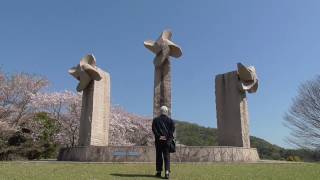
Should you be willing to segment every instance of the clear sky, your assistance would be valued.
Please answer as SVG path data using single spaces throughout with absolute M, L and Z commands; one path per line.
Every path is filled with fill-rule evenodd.
M 165 28 L 173 30 L 173 41 L 183 48 L 183 56 L 179 59 L 172 59 L 172 88 L 173 118 L 216 128 L 216 120 L 214 86 L 214 78 L 217 74 L 235 70 L 237 62 L 255 66 L 260 80 L 258 93 L 248 95 L 251 134 L 265 139 L 273 143 L 288 147 L 284 140 L 290 131 L 282 125 L 284 114 L 290 106 L 292 98 L 296 95 L 298 85 L 306 80 L 314 78 L 320 72 L 320 1 L 286 0 L 214 0 L 184 1 L 118 0 L 114 1 L 48 0 L 29 1 L 3 0 L 0 4 L 0 48 L 1 56 L 0 65 L 5 72 L 28 72 L 46 76 L 52 83 L 51 87 L 54 91 L 75 90 L 77 82 L 67 73 L 68 69 L 77 64 L 84 55 L 92 53 L 96 56 L 98 66 L 111 74 L 112 84 L 112 103 L 121 105 L 130 112 L 148 116 L 152 115 L 153 82 L 154 68 L 152 62 L 154 55 L 143 46 L 143 41 L 149 39 L 155 40 Z

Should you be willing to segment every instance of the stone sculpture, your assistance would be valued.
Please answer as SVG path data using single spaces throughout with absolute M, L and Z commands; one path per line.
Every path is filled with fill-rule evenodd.
M 165 30 L 158 39 L 157 41 L 148 40 L 144 42 L 144 46 L 156 55 L 153 62 L 155 66 L 154 92 L 153 116 L 156 117 L 160 115 L 160 107 L 164 105 L 168 107 L 169 111 L 168 115 L 171 116 L 171 67 L 169 59 L 171 57 L 179 58 L 182 54 L 182 51 L 180 47 L 171 41 L 172 34 L 169 30 Z
M 256 72 L 254 67 L 252 66 L 247 67 L 240 63 L 237 63 L 238 70 L 222 74 L 216 76 L 215 81 L 216 107 L 217 116 L 218 136 L 218 142 L 220 146 L 234 146 L 250 148 L 249 126 L 248 107 L 247 103 L 246 92 L 251 93 L 255 93 L 258 88 L 258 80 Z
M 82 105 L 80 122 L 79 137 L 79 146 L 104 146 L 108 145 L 108 138 L 110 106 L 110 75 L 102 70 L 96 66 L 96 61 L 94 55 L 88 55 L 82 58 L 79 65 L 70 69 L 69 72 L 73 77 L 80 81 L 77 87 L 77 91 L 79 92 L 83 91 L 82 98 Z

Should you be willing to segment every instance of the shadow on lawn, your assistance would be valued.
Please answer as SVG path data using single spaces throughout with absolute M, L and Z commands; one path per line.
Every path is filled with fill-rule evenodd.
M 160 179 L 154 176 L 155 175 L 141 174 L 124 174 L 114 173 L 109 175 L 120 177 L 150 177 L 153 178 L 151 177 L 158 179 Z

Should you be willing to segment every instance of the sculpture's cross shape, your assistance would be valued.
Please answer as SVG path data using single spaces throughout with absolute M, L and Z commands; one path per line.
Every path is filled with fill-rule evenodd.
M 170 31 L 166 30 L 164 31 L 163 31 L 160 37 L 159 37 L 157 41 L 148 40 L 144 42 L 144 46 L 155 54 L 156 54 L 156 56 L 154 60 L 154 65 L 157 66 L 161 66 L 164 62 L 165 60 L 169 58 L 169 56 L 173 57 L 178 58 L 182 55 L 182 51 L 180 47 L 171 41 L 172 34 Z
M 171 41 L 172 34 L 169 30 L 164 30 L 157 41 L 148 40 L 144 42 L 144 46 L 156 55 L 153 62 L 155 66 L 154 95 L 154 105 L 153 109 L 154 113 L 154 117 L 159 116 L 160 114 L 160 106 L 167 106 L 169 110 L 168 115 L 171 116 L 171 77 L 170 64 L 169 57 L 173 57 L 178 58 L 182 55 L 182 51 L 180 47 Z
M 70 74 L 78 80 L 79 80 L 79 83 L 77 87 L 77 91 L 80 92 L 84 90 L 89 84 L 92 80 L 97 80 L 97 81 L 101 80 L 102 77 L 98 70 L 96 66 L 96 61 L 94 56 L 90 54 L 86 56 L 81 59 L 80 64 L 74 67 L 69 70 L 69 74 Z

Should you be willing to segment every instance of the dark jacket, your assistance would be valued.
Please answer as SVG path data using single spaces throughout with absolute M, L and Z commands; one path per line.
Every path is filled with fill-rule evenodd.
M 154 134 L 156 142 L 158 142 L 160 137 L 161 136 L 165 136 L 167 140 L 173 139 L 173 135 L 175 130 L 175 125 L 173 120 L 167 116 L 165 115 L 160 115 L 160 116 L 153 119 L 152 126 L 152 130 Z

